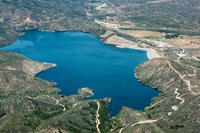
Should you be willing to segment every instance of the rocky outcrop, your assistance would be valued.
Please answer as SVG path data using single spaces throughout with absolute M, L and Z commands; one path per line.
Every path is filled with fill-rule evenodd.
M 94 95 L 92 91 L 93 90 L 89 90 L 91 89 L 84 87 L 86 88 L 80 88 L 78 91 L 79 95 L 83 97 L 83 98 L 90 97 Z
M 45 70 L 56 66 L 56 64 L 45 63 L 41 63 L 34 61 L 28 60 L 24 60 L 22 63 L 22 71 L 23 71 L 28 74 L 32 76 L 34 76 L 43 71 L 45 71 Z

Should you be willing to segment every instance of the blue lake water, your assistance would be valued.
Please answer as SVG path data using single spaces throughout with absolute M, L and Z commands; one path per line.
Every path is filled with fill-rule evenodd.
M 158 92 L 151 88 L 143 85 L 135 78 L 134 74 L 134 70 L 137 65 L 148 60 L 146 55 L 146 51 L 137 50 L 129 49 L 123 49 L 117 48 L 111 45 L 106 45 L 101 43 L 99 38 L 97 38 L 90 34 L 86 33 L 73 31 L 63 32 L 43 32 L 34 30 L 32 31 L 27 31 L 26 34 L 18 38 L 17 42 L 11 45 L 1 48 L 3 50 L 7 50 L 19 53 L 31 59 L 43 62 L 55 63 L 57 66 L 42 73 L 37 76 L 38 77 L 50 81 L 54 81 L 59 83 L 55 86 L 62 89 L 62 94 L 69 95 L 77 93 L 78 88 L 88 87 L 94 91 L 94 96 L 89 99 L 96 99 L 108 97 L 112 98 L 112 99 L 109 105 L 109 111 L 112 116 L 117 114 L 121 110 L 122 106 L 127 106 L 134 109 L 142 110 L 151 103 L 151 98 L 158 95 Z

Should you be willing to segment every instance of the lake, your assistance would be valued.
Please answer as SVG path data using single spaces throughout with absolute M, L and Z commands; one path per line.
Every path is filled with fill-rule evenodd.
M 33 30 L 31 31 L 27 31 L 26 34 L 18 38 L 18 39 L 14 44 L 3 47 L 2 50 L 7 50 L 19 53 L 31 59 L 43 62 L 55 63 L 57 66 L 41 73 L 37 77 L 50 81 L 58 82 L 57 83 L 56 87 L 61 89 L 63 91 L 60 93 L 67 95 L 76 94 L 78 89 L 83 87 L 87 87 L 93 90 L 94 96 L 89 99 L 98 99 L 108 97 L 113 98 L 109 104 L 109 111 L 112 116 L 117 114 L 121 110 L 122 106 L 126 106 L 138 110 L 143 110 L 146 106 L 150 105 L 151 98 L 158 96 L 158 92 L 150 87 L 142 85 L 135 77 L 134 72 L 135 67 L 140 64 L 148 60 L 146 53 L 146 51 L 136 50 L 125 48 L 123 49 L 101 43 L 100 39 L 88 33 L 79 32 L 75 31 L 59 32 L 48 32 Z

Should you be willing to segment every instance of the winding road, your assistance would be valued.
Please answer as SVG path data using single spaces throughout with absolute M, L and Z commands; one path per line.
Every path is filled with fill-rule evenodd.
M 100 129 L 99 128 L 100 123 L 99 118 L 100 115 L 99 114 L 100 104 L 98 100 L 97 99 L 97 103 L 98 107 L 96 113 L 96 124 L 97 132 L 100 133 L 101 133 Z

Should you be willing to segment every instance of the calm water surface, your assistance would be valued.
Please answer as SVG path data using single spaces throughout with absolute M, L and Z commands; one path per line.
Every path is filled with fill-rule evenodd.
M 158 95 L 158 92 L 151 88 L 147 86 L 142 85 L 134 76 L 134 70 L 137 65 L 148 60 L 146 55 L 146 51 L 135 50 L 129 49 L 122 49 L 109 45 L 102 44 L 99 39 L 90 34 L 86 33 L 72 31 L 64 32 L 43 32 L 33 30 L 35 31 L 29 31 L 24 35 L 17 40 L 18 41 L 13 44 L 0 49 L 7 50 L 19 53 L 31 59 L 43 62 L 48 62 L 57 64 L 57 67 L 48 70 L 38 75 L 39 78 L 45 79 L 50 81 L 54 81 L 59 83 L 55 86 L 62 89 L 62 93 L 67 95 L 76 94 L 78 89 L 84 87 L 88 87 L 92 89 L 94 93 L 94 95 L 91 99 L 110 97 L 112 99 L 109 105 L 109 110 L 111 115 L 116 115 L 123 106 L 127 106 L 138 110 L 142 110 L 151 103 L 151 98 Z

